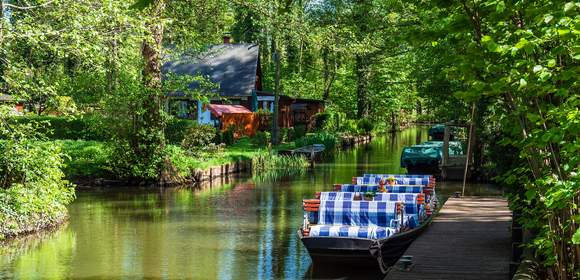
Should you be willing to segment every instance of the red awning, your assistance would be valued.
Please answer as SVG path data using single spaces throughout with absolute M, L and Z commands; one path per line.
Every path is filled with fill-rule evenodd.
M 253 113 L 245 107 L 241 105 L 230 105 L 214 104 L 210 104 L 209 103 L 208 108 L 214 116 L 218 117 L 218 118 L 222 116 L 225 113 L 244 114 Z

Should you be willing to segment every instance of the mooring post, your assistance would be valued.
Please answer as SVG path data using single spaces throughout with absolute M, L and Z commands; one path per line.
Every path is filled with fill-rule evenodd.
M 449 162 L 449 140 L 450 136 L 449 125 L 446 124 L 444 130 L 444 134 L 443 153 L 443 157 L 441 169 L 442 174 L 441 175 L 443 180 L 446 180 L 447 176 L 447 166 Z

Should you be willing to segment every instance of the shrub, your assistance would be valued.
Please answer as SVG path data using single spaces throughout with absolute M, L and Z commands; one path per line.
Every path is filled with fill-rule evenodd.
M 192 155 L 197 156 L 201 156 L 205 153 L 210 153 L 218 151 L 222 145 L 217 145 L 213 142 L 216 137 L 216 130 L 213 126 L 205 125 L 194 125 L 196 126 L 189 127 L 184 134 L 184 137 L 181 143 L 181 147 L 186 151 Z
M 374 128 L 374 124 L 367 118 L 362 118 L 364 119 L 360 119 L 357 124 L 358 131 L 362 133 L 367 134 L 371 133 Z
M 271 138 L 271 134 L 269 132 L 263 131 L 258 131 L 250 140 L 252 144 L 259 146 L 267 146 L 270 142 Z
M 295 139 L 293 137 L 295 133 L 293 127 L 289 127 L 291 128 L 281 128 L 280 133 L 280 141 L 283 142 L 289 142 Z
M 63 146 L 63 153 L 68 156 L 65 160 L 65 165 L 64 170 L 67 177 L 72 178 L 81 176 L 100 177 L 108 177 L 112 174 L 108 167 L 110 154 L 111 154 L 106 143 L 94 141 L 72 140 L 64 140 L 57 142 Z
M 295 124 L 294 129 L 291 139 L 294 140 L 298 139 L 305 136 L 307 132 L 307 128 L 306 125 L 296 125 Z
M 198 126 L 197 121 L 187 119 L 171 118 L 167 123 L 165 131 L 165 136 L 168 143 L 175 144 L 180 144 L 184 139 L 186 133 L 190 128 Z
M 338 141 L 336 136 L 333 134 L 325 132 L 318 132 L 320 133 L 309 134 L 295 141 L 296 146 L 299 147 L 315 144 L 325 144 L 325 151 L 331 151 L 335 149 Z
M 227 145 L 231 145 L 234 143 L 235 139 L 235 127 L 231 126 L 226 130 L 224 131 L 220 131 L 218 134 L 219 142 Z
M 351 119 L 347 119 L 341 124 L 340 131 L 341 132 L 347 133 L 352 135 L 356 135 L 359 133 L 358 126 L 356 121 Z
M 313 116 L 314 120 L 314 130 L 318 131 L 326 128 L 327 124 L 331 119 L 332 115 L 328 112 L 320 112 L 322 113 L 318 113 Z
M 74 189 L 70 183 L 64 179 L 64 174 L 62 170 L 64 166 L 64 156 L 59 145 L 54 142 L 43 141 L 33 129 L 33 123 L 12 125 L 8 126 L 5 120 L 4 111 L 0 111 L 0 134 L 5 140 L 0 140 L 0 238 L 17 235 L 24 232 L 36 230 L 56 224 L 66 217 L 67 210 L 66 206 L 74 200 Z
M 37 123 L 41 124 L 38 131 L 50 139 L 90 140 L 101 141 L 108 139 L 107 130 L 103 128 L 102 119 L 95 115 L 83 115 L 85 116 L 69 117 L 47 116 L 24 116 L 12 118 L 15 122 L 20 124 Z

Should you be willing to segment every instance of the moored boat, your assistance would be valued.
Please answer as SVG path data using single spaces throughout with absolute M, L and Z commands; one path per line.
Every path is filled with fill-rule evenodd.
M 356 178 L 382 178 L 377 184 L 371 185 L 342 184 L 334 185 L 334 191 L 316 193 L 314 199 L 305 199 L 303 203 L 305 214 L 303 225 L 297 233 L 307 249 L 314 262 L 346 263 L 350 265 L 365 266 L 378 266 L 383 272 L 400 258 L 407 248 L 425 229 L 431 221 L 433 211 L 437 205 L 434 187 L 434 179 L 430 177 L 412 176 L 405 176 L 390 174 L 365 174 L 365 176 Z M 408 185 L 397 185 L 396 182 L 412 182 L 406 179 L 426 179 L 425 184 Z

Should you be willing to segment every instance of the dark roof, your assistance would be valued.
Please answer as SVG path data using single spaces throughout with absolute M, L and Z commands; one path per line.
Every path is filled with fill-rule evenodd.
M 163 73 L 187 74 L 195 76 L 200 75 L 207 77 L 213 82 L 220 85 L 218 91 L 221 96 L 251 96 L 255 87 L 259 53 L 259 49 L 258 45 L 248 44 L 225 44 L 212 46 L 206 51 L 197 55 L 182 55 L 177 59 L 166 62 L 163 66 Z M 199 85 L 195 82 L 190 88 L 197 88 Z

